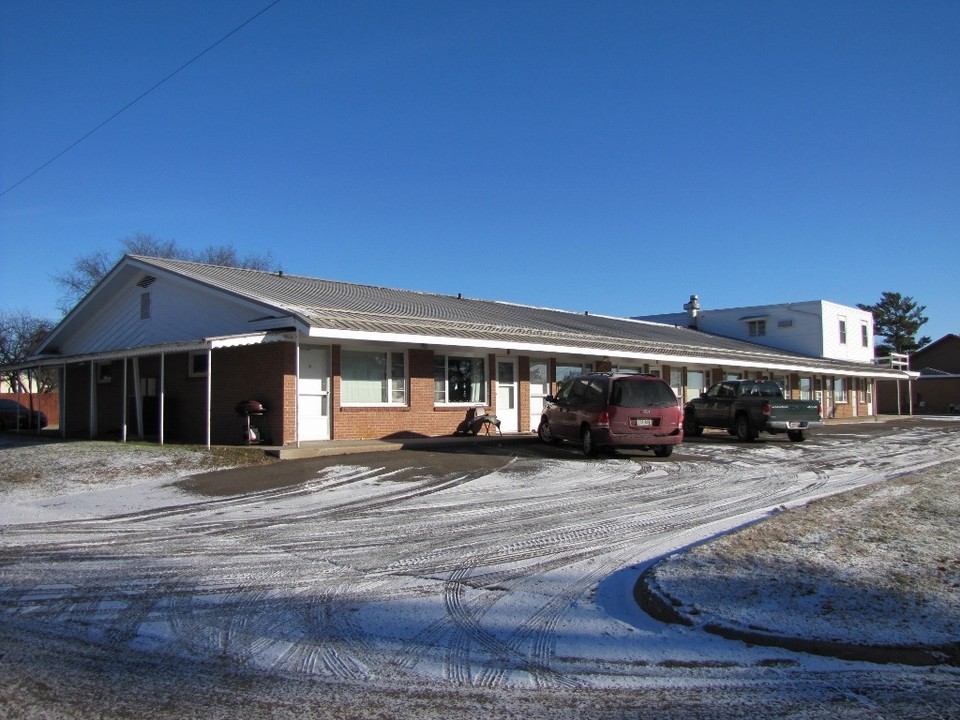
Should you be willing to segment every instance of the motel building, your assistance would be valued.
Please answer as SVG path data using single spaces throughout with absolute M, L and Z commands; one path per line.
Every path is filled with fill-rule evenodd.
M 235 444 L 251 440 L 246 424 L 254 422 L 258 441 L 279 446 L 335 440 L 451 436 L 472 407 L 496 414 L 503 433 L 535 432 L 545 397 L 569 376 L 589 370 L 652 373 L 665 379 L 683 401 L 697 396 L 713 382 L 731 378 L 775 379 L 791 397 L 820 400 L 828 418 L 870 417 L 877 413 L 876 381 L 901 379 L 904 372 L 872 362 L 872 325 L 854 308 L 820 304 L 819 332 L 809 326 L 811 306 L 737 309 L 723 334 L 702 326 L 707 316 L 692 299 L 685 313 L 658 319 L 624 318 L 317 279 L 293 275 L 138 256 L 125 256 L 52 332 L 33 357 L 13 367 L 31 371 L 45 367 L 58 372 L 59 431 L 66 437 L 127 439 L 133 437 L 164 442 Z M 859 347 L 856 355 L 831 357 L 826 344 L 785 349 L 764 344 L 775 328 L 786 337 L 829 332 L 839 316 L 850 319 L 843 340 Z

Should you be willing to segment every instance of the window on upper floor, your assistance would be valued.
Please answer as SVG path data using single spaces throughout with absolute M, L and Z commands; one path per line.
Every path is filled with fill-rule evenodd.
M 869 347 L 869 333 L 868 326 L 865 322 L 861 326 L 861 333 L 862 345 L 865 349 Z
M 847 344 L 847 334 L 846 319 L 839 319 L 839 342 L 842 346 Z
M 748 328 L 749 336 L 754 337 L 766 336 L 766 320 L 752 320 L 747 322 Z

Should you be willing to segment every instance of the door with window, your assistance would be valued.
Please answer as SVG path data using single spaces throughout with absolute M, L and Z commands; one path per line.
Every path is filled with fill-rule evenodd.
M 531 431 L 535 432 L 538 427 L 545 403 L 545 398 L 550 392 L 549 365 L 547 360 L 531 360 L 530 367 L 529 389 L 530 393 L 529 402 L 530 411 L 529 424 Z
M 303 441 L 330 440 L 330 430 L 329 392 L 330 386 L 330 350 L 326 347 L 301 346 L 299 361 L 298 398 L 298 440 Z
M 519 431 L 519 419 L 517 358 L 504 357 L 497 359 L 496 415 L 500 423 L 501 432 L 510 432 L 515 433 Z

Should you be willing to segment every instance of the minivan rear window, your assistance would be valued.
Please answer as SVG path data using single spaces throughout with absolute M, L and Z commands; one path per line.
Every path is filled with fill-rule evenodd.
M 665 383 L 657 381 L 640 381 L 628 379 L 615 380 L 611 393 L 611 403 L 616 406 L 632 408 L 675 405 L 677 400 L 671 389 Z

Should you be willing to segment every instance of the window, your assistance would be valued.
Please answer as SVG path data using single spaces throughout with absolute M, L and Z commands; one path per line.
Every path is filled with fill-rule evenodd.
M 574 376 L 592 371 L 592 364 L 562 364 L 558 363 L 556 367 L 556 382 L 561 383 Z
M 435 394 L 435 403 L 486 403 L 486 388 L 487 384 L 484 358 L 479 358 L 435 355 L 434 370 Z
M 747 323 L 748 327 L 749 336 L 753 337 L 766 336 L 766 320 L 752 320 Z
M 861 325 L 861 333 L 862 345 L 865 349 L 869 347 L 869 334 L 868 325 L 865 323 Z
M 406 371 L 405 352 L 390 352 L 343 350 L 341 354 L 341 383 L 342 403 L 347 404 L 406 404 Z
M 848 403 L 847 390 L 847 384 L 845 378 L 834 378 L 834 403 Z
M 670 368 L 670 385 L 675 394 L 678 398 L 683 396 L 683 374 L 681 368 Z
M 799 380 L 800 400 L 814 400 L 812 388 L 812 378 L 808 377 L 801 377 Z
M 550 385 L 548 368 L 549 368 L 547 361 L 531 361 L 530 368 L 530 386 L 531 394 L 544 396 L 550 393 Z
M 563 396 L 572 404 L 597 404 L 601 402 L 603 398 L 605 390 L 605 386 L 601 380 L 590 378 L 582 378 L 568 383 L 569 387 L 569 393 Z
M 99 384 L 104 384 L 112 382 L 112 363 L 108 362 L 95 363 L 96 382 Z
M 189 377 L 206 377 L 208 373 L 208 354 L 204 351 L 199 352 L 191 352 L 189 356 L 188 373 Z
M 687 370 L 687 380 L 684 400 L 687 401 L 699 397 L 705 386 L 705 376 L 703 371 L 695 370 Z
M 841 345 L 846 345 L 847 341 L 847 332 L 846 323 L 845 319 L 839 319 L 839 341 Z

